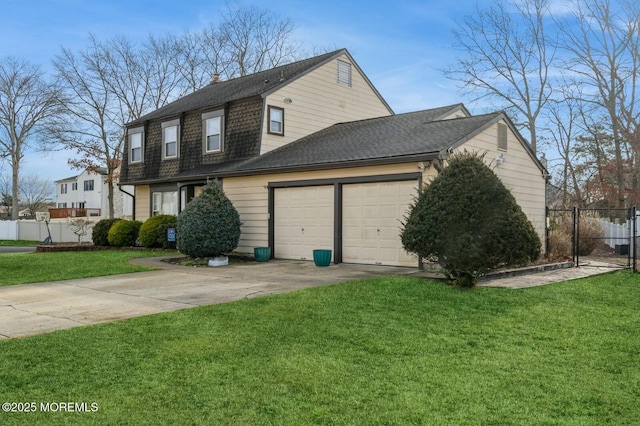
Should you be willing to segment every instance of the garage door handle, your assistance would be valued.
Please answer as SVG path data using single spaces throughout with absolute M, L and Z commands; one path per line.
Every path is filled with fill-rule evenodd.
M 303 233 L 304 233 L 304 229 L 302 226 L 301 231 Z

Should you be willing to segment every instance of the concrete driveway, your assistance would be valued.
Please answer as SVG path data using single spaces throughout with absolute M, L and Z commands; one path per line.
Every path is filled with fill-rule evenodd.
M 35 246 L 0 246 L 0 254 L 9 253 L 22 253 L 33 252 L 37 249 L 36 248 Z
M 177 266 L 161 262 L 159 258 L 137 259 L 137 263 L 163 268 L 157 271 L 84 279 L 0 287 L 0 339 L 27 336 L 80 326 L 226 302 L 358 279 L 381 276 L 416 273 L 417 269 L 393 267 L 339 264 L 323 268 L 315 267 L 312 262 L 294 261 L 272 261 L 265 263 L 243 263 L 217 268 Z

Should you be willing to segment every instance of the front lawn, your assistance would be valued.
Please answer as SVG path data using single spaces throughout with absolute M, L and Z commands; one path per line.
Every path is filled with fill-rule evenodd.
M 17 284 L 53 281 L 128 273 L 133 272 L 147 271 L 153 268 L 130 264 L 129 260 L 135 258 L 161 256 L 166 253 L 148 250 L 99 250 L 97 251 L 60 252 L 47 252 L 0 254 L 0 286 Z
M 640 424 L 640 369 L 637 362 L 640 351 L 640 278 L 627 272 L 522 290 L 484 288 L 465 292 L 438 282 L 411 277 L 393 277 L 357 281 L 295 292 L 69 330 L 28 338 L 0 341 L 0 395 L 8 402 L 96 402 L 97 413 L 0 413 L 1 424 L 363 424 L 567 424 L 584 425 Z

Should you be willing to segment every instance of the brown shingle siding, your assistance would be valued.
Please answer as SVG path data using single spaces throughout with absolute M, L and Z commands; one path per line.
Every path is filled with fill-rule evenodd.
M 259 155 L 261 117 L 263 100 L 259 98 L 254 98 L 248 101 L 233 103 L 225 110 L 225 117 L 223 151 L 219 153 L 203 154 L 202 124 L 202 111 L 194 111 L 184 114 L 181 120 L 181 128 L 180 151 L 179 159 L 162 160 L 162 142 L 161 121 L 155 121 L 148 124 L 145 134 L 144 160 L 142 164 L 127 164 L 127 152 L 124 156 L 123 163 L 122 183 L 133 181 L 163 179 L 169 178 L 206 164 L 213 164 L 255 156 Z

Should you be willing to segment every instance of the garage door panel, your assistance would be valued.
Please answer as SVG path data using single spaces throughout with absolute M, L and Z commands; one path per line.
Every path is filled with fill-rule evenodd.
M 333 232 L 334 193 L 333 186 L 318 186 L 313 187 L 276 188 L 274 192 L 274 254 L 276 258 L 291 259 L 304 259 L 311 260 L 313 256 L 313 250 L 321 248 L 333 249 Z
M 343 185 L 343 262 L 363 263 L 405 266 L 417 266 L 417 259 L 406 253 L 402 247 L 400 236 L 402 221 L 415 197 L 417 185 L 417 181 L 404 181 L 400 182 L 391 182 Z

